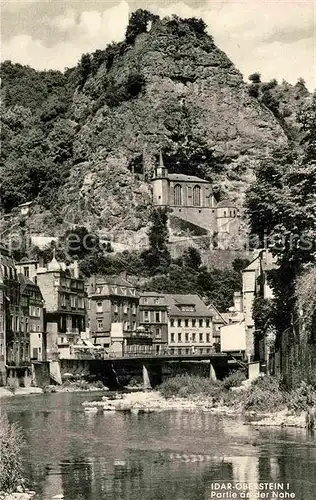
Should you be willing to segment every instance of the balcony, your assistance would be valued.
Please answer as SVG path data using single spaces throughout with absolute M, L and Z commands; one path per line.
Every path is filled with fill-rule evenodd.
M 79 335 L 80 333 L 80 332 L 79 328 L 67 328 L 66 333 L 68 335 Z

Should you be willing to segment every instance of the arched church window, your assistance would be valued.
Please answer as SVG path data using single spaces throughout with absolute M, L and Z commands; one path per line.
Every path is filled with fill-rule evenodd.
M 177 184 L 174 188 L 174 204 L 175 206 L 182 205 L 182 189 L 181 185 Z
M 201 206 L 201 190 L 200 186 L 196 185 L 193 189 L 193 205 L 196 206 Z

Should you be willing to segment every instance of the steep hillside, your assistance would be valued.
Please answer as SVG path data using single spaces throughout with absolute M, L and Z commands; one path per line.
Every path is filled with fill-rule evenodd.
M 172 171 L 197 174 L 213 181 L 221 195 L 233 198 L 242 206 L 243 194 L 253 175 L 253 167 L 276 145 L 286 145 L 288 138 L 280 119 L 257 97 L 252 95 L 240 72 L 205 32 L 205 24 L 199 20 L 161 19 L 139 12 L 132 17 L 125 41 L 83 57 L 77 67 L 67 71 L 64 75 L 57 72 L 37 72 L 17 65 L 3 64 L 2 93 L 6 106 L 3 115 L 2 139 L 3 151 L 2 176 L 3 180 L 2 201 L 7 212 L 19 203 L 35 199 L 33 214 L 26 223 L 33 231 L 59 234 L 73 224 L 81 224 L 100 233 L 110 233 L 118 242 L 129 241 L 132 246 L 144 237 L 151 200 L 150 182 L 159 150 L 163 151 L 165 162 Z

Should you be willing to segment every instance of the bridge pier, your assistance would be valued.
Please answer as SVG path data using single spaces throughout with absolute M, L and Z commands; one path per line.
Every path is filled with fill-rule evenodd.
M 149 374 L 148 369 L 146 365 L 143 365 L 142 369 L 143 375 L 143 385 L 144 389 L 151 389 L 152 387 Z
M 209 378 L 213 381 L 216 381 L 217 379 L 216 373 L 213 365 L 210 360 Z

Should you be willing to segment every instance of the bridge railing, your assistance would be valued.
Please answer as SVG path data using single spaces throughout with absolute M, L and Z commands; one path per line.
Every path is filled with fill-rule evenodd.
M 215 349 L 210 349 L 209 352 L 205 352 L 201 353 L 202 352 L 178 353 L 173 353 L 169 351 L 162 352 L 158 353 L 154 352 L 139 352 L 141 351 L 135 352 L 115 353 L 109 353 L 104 356 L 105 359 L 118 358 L 154 358 L 171 357 L 188 358 L 206 356 L 219 352 Z

